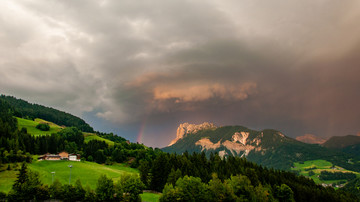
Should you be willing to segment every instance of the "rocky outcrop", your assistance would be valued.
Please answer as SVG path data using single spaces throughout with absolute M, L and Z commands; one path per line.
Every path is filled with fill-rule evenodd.
M 227 140 L 221 144 L 226 147 L 226 148 L 232 152 L 233 156 L 239 155 L 242 152 L 244 152 L 243 155 L 247 156 L 251 150 L 253 150 L 255 147 L 251 145 L 245 145 L 238 143 L 233 142 L 228 140 Z
M 232 137 L 232 141 L 234 142 L 238 142 L 237 141 L 243 144 L 244 145 L 246 145 L 247 140 L 249 136 L 249 132 L 236 132 Z
M 202 151 L 207 150 L 211 150 L 209 149 L 215 150 L 221 147 L 222 146 L 229 150 L 232 154 L 234 156 L 242 154 L 241 156 L 247 156 L 250 152 L 252 150 L 260 148 L 261 151 L 261 147 L 255 147 L 257 146 L 261 143 L 261 139 L 256 138 L 254 139 L 250 142 L 248 141 L 249 133 L 247 132 L 235 132 L 233 136 L 231 141 L 227 140 L 225 140 L 222 144 L 220 139 L 217 143 L 212 143 L 209 138 L 203 138 L 196 142 L 195 145 L 201 146 Z M 222 153 L 222 155 L 226 155 L 225 149 Z
M 225 155 L 229 155 L 228 154 L 225 150 L 223 150 L 219 152 L 219 156 L 222 158 L 224 158 Z
M 180 124 L 180 125 L 177 130 L 176 138 L 170 142 L 171 143 L 167 146 L 170 146 L 174 144 L 180 139 L 181 139 L 187 134 L 194 134 L 201 130 L 212 129 L 216 129 L 217 127 L 212 123 L 204 122 L 204 123 L 196 125 L 197 124 L 192 124 L 186 123 Z
M 216 143 L 215 144 L 211 142 L 208 138 L 204 138 L 202 139 L 201 139 L 194 144 L 196 145 L 200 145 L 202 147 L 202 151 L 206 149 L 209 150 L 207 149 L 211 149 L 215 150 L 221 146 L 220 142 L 222 141 L 220 140 Z

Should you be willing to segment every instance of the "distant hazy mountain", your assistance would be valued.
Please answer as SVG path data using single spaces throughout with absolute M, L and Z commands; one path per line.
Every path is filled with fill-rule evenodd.
M 308 160 L 321 159 L 327 160 L 335 164 L 350 170 L 360 170 L 360 163 L 349 164 L 347 160 L 356 158 L 351 155 L 346 154 L 340 151 L 332 150 L 316 144 L 307 144 L 286 136 L 278 131 L 270 129 L 259 131 L 252 130 L 242 126 L 230 126 L 218 127 L 209 123 L 205 123 L 198 125 L 185 123 L 179 126 L 176 139 L 171 142 L 170 146 L 163 148 L 163 151 L 171 153 L 182 153 L 186 151 L 190 153 L 195 152 L 205 152 L 206 155 L 210 155 L 210 153 L 215 152 L 222 156 L 230 156 L 230 155 L 246 157 L 247 159 L 259 164 L 280 169 L 290 169 L 294 162 L 299 162 Z
M 306 143 L 311 144 L 323 144 L 326 140 L 326 139 L 321 138 L 312 134 L 304 134 L 306 135 L 296 137 L 296 140 Z
M 360 144 L 360 136 L 350 135 L 346 135 L 348 136 L 334 136 L 332 137 L 323 144 L 324 147 L 331 148 L 335 148 L 339 149 L 354 145 L 359 144 Z

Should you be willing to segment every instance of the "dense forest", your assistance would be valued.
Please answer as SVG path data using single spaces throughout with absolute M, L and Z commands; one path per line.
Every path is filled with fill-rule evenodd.
M 353 194 L 355 194 L 360 200 L 360 178 L 356 178 L 352 180 L 341 189 L 344 190 Z
M 90 126 L 83 120 L 75 116 L 68 113 L 64 112 L 48 107 L 36 104 L 32 104 L 24 100 L 20 99 L 10 96 L 1 95 L 0 100 L 6 101 L 14 109 L 14 115 L 18 117 L 30 119 L 39 118 L 52 122 L 56 124 L 71 127 L 76 127 L 80 130 L 84 132 L 94 132 L 93 128 Z
M 147 189 L 162 192 L 161 201 L 266 201 L 357 201 L 356 196 L 340 190 L 335 190 L 330 187 L 326 188 L 316 184 L 310 179 L 289 172 L 265 168 L 249 161 L 244 158 L 230 156 L 222 159 L 217 153 L 211 153 L 209 157 L 202 153 L 190 153 L 185 152 L 181 155 L 165 153 L 160 150 L 145 146 L 141 144 L 131 143 L 113 134 L 97 133 L 101 137 L 111 139 L 115 145 L 108 145 L 105 141 L 93 140 L 85 143 L 82 131 L 76 127 L 68 127 L 55 134 L 34 137 L 26 132 L 25 128 L 18 130 L 17 123 L 15 118 L 16 108 L 5 101 L 0 99 L 0 166 L 15 162 L 31 162 L 33 154 L 56 153 L 62 151 L 81 154 L 82 160 L 93 161 L 99 164 L 127 163 L 132 167 L 138 168 L 141 176 L 124 176 L 116 183 L 104 176 L 99 178 L 96 190 L 82 187 L 81 182 L 77 181 L 74 185 L 63 185 L 56 181 L 49 185 L 43 184 L 39 179 L 38 174 L 27 169 L 26 163 L 23 163 L 12 189 L 8 194 L 0 193 L 0 198 L 6 198 L 10 201 L 25 200 L 36 200 L 59 199 L 66 201 L 138 201 L 142 190 Z

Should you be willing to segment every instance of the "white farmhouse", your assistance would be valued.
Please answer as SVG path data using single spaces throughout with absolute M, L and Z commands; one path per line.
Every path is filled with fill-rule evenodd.
M 69 154 L 68 158 L 70 162 L 71 161 L 80 161 L 80 155 L 74 154 Z

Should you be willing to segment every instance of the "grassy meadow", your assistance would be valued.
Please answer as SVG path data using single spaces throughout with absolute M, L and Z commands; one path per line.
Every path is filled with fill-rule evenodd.
M 159 201 L 159 199 L 161 195 L 161 194 L 152 193 L 146 192 L 144 192 L 144 193 L 140 195 L 143 202 L 155 202 Z
M 85 139 L 84 140 L 86 143 L 90 141 L 90 140 L 94 140 L 105 141 L 108 145 L 113 146 L 114 144 L 114 142 L 110 140 L 100 137 L 93 133 L 85 133 L 84 131 L 83 135 L 84 133 L 84 137 Z
M 4 164 L 2 165 L 6 166 L 1 168 L 0 177 L 0 192 L 6 192 L 6 193 L 11 189 L 12 185 L 17 177 L 18 171 L 15 171 L 15 169 L 10 170 L 6 170 L 6 169 L 9 164 Z M 12 167 L 16 166 L 16 164 L 10 164 L 11 168 Z M 20 169 L 20 164 L 18 164 L 18 168 Z
M 64 128 L 65 127 L 60 126 L 48 121 L 41 119 L 30 120 L 16 117 L 16 118 L 18 122 L 18 127 L 21 131 L 21 128 L 26 128 L 29 134 L 37 136 L 50 134 L 59 132 L 60 130 Z M 104 141 L 110 146 L 114 145 L 114 142 L 112 141 L 98 136 L 94 133 L 85 133 L 84 131 L 85 142 L 89 142 L 91 140 L 95 140 Z M 42 131 L 36 128 L 36 126 L 40 123 L 45 123 L 49 124 L 51 130 L 47 131 Z
M 325 160 L 312 160 L 310 161 L 306 161 L 302 163 L 298 162 L 294 164 L 294 168 L 293 166 L 292 170 L 300 171 L 301 175 L 309 177 L 314 180 L 315 183 L 319 184 L 323 183 L 330 184 L 338 182 L 342 180 L 333 180 L 321 181 L 319 178 L 321 171 L 336 172 L 349 172 L 353 173 L 357 175 L 357 177 L 360 177 L 360 173 L 355 172 L 347 170 L 343 168 L 336 166 L 332 169 L 333 164 L 332 163 Z M 315 174 L 311 176 L 309 176 L 309 171 L 313 171 Z
M 56 133 L 62 129 L 63 127 L 57 125 L 51 122 L 41 119 L 30 120 L 16 117 L 18 123 L 18 127 L 21 131 L 21 128 L 26 128 L 28 133 L 36 136 L 49 134 Z M 49 124 L 50 128 L 50 130 L 48 131 L 42 131 L 36 128 L 36 126 L 40 123 L 45 123 Z
M 79 162 L 67 161 L 37 161 L 27 165 L 30 170 L 39 172 L 41 181 L 45 184 L 52 184 L 52 176 L 51 172 L 55 172 L 54 179 L 58 179 L 62 184 L 69 183 L 70 170 L 69 165 L 72 165 L 71 172 L 71 183 L 75 183 L 75 179 L 80 179 L 84 187 L 88 184 L 92 189 L 96 188 L 97 181 L 101 174 L 105 174 L 116 182 L 120 177 L 122 175 L 126 173 L 130 174 L 134 174 L 138 175 L 139 171 L 135 169 L 129 167 L 125 164 L 103 165 L 91 162 L 83 161 Z M 0 174 L 0 191 L 8 192 L 11 188 L 13 183 L 16 179 L 18 171 L 12 170 L 3 170 Z M 20 164 L 18 164 L 18 168 L 20 168 Z

